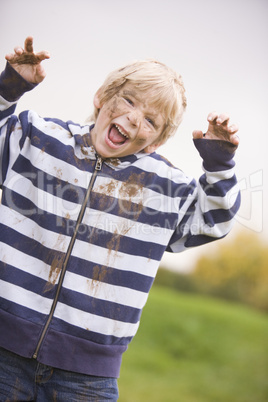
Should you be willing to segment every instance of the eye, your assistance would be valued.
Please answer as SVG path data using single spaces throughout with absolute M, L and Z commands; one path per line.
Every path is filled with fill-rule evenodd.
M 131 105 L 132 107 L 134 105 L 133 101 L 130 99 L 126 97 L 124 97 L 125 101 Z
M 154 121 L 150 118 L 147 117 L 146 120 L 152 127 L 155 127 L 155 125 Z

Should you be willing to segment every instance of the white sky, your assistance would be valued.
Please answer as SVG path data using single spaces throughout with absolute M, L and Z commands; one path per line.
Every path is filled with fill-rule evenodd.
M 206 130 L 206 116 L 212 110 L 229 113 L 232 121 L 239 124 L 241 143 L 236 155 L 237 175 L 242 189 L 242 205 L 235 225 L 236 231 L 248 230 L 266 237 L 268 232 L 267 184 L 268 164 L 267 160 L 268 132 L 267 128 L 268 104 L 268 82 L 267 78 L 268 64 L 267 44 L 268 34 L 268 0 L 260 0 L 104 0 L 0 0 L 1 23 L 0 28 L 0 69 L 5 65 L 4 55 L 12 51 L 15 45 L 22 45 L 27 35 L 34 35 L 36 50 L 48 50 L 51 54 L 51 60 L 45 62 L 47 77 L 40 87 L 22 99 L 17 110 L 34 109 L 42 116 L 56 117 L 82 123 L 92 111 L 92 101 L 94 94 L 110 71 L 134 59 L 157 58 L 182 74 L 184 80 L 188 102 L 187 113 L 177 135 L 158 151 L 187 173 L 197 178 L 202 173 L 200 159 L 192 144 L 191 134 L 194 129 Z M 197 253 L 190 251 L 179 255 L 165 257 L 164 262 L 182 269 L 188 266 Z M 210 252 L 208 246 L 200 248 L 200 252 Z

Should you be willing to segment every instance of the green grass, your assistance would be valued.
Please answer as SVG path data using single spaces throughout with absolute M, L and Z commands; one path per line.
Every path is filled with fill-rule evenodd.
M 143 313 L 139 330 L 124 356 L 119 382 L 120 402 L 268 402 L 268 320 L 266 315 L 251 309 L 235 304 L 220 301 L 207 297 L 184 294 L 164 288 L 155 286 L 152 290 L 148 301 Z

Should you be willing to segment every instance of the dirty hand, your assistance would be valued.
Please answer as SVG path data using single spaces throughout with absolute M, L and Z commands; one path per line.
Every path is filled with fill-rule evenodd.
M 204 135 L 203 132 L 199 130 L 195 130 L 193 133 L 193 138 L 195 139 L 200 138 L 222 140 L 227 141 L 231 143 L 236 146 L 240 145 L 239 144 L 239 137 L 237 136 L 238 128 L 237 124 L 229 124 L 229 116 L 226 114 L 219 114 L 216 112 L 212 112 L 208 115 L 207 119 L 209 123 L 207 132 Z
M 33 38 L 30 36 L 26 38 L 24 45 L 24 49 L 18 46 L 14 48 L 14 53 L 7 54 L 5 58 L 12 66 L 23 78 L 29 82 L 34 83 L 40 83 L 45 78 L 46 74 L 41 62 L 46 59 L 50 58 L 49 52 L 43 51 L 37 53 L 33 51 Z

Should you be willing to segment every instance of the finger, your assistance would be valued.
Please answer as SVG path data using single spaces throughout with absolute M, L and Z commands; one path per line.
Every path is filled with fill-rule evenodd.
M 236 134 L 232 135 L 231 135 L 229 139 L 230 142 L 236 146 L 238 146 L 240 141 L 239 136 Z
M 216 123 L 216 119 L 218 118 L 218 113 L 214 111 L 212 112 L 210 112 L 207 118 L 208 122 L 211 123 Z
M 19 56 L 25 51 L 20 47 L 18 46 L 14 48 L 14 51 L 17 56 Z
M 33 53 L 33 37 L 29 36 L 25 39 L 24 47 L 26 52 L 31 53 Z
M 17 60 L 19 60 L 22 56 L 23 58 L 23 54 L 24 53 L 20 54 L 20 51 L 17 55 L 17 53 L 11 53 L 6 55 L 5 58 L 10 64 L 13 64 L 17 62 Z
M 47 59 L 51 58 L 50 57 L 50 56 L 49 52 L 45 51 L 41 51 L 37 53 L 36 52 L 36 57 L 41 61 Z
M 203 132 L 200 130 L 194 130 L 192 134 L 193 138 L 196 139 L 203 138 Z
M 239 129 L 238 125 L 234 124 L 230 125 L 228 128 L 228 132 L 231 134 L 235 134 L 237 133 Z
M 36 68 L 36 82 L 39 83 L 43 81 L 46 75 L 45 71 L 42 65 L 40 64 L 38 64 Z
M 12 60 L 14 58 L 14 54 L 12 53 L 7 54 L 5 55 L 5 59 L 8 61 Z
M 229 115 L 225 113 L 223 113 L 219 115 L 216 120 L 216 123 L 220 125 L 228 125 L 229 121 Z

